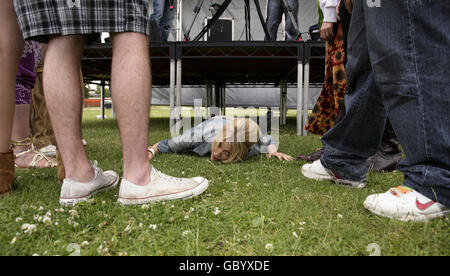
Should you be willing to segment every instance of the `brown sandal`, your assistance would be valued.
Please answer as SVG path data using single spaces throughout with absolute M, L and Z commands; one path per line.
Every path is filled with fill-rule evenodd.
M 12 151 L 4 153 L 0 153 L 0 197 L 9 193 L 10 193 L 14 179 L 15 170 L 14 163 L 14 156 L 13 151 Z

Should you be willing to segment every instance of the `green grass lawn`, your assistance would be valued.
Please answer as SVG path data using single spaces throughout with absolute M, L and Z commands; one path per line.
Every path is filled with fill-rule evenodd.
M 90 202 L 80 204 L 73 208 L 62 207 L 58 204 L 60 189 L 56 176 L 56 169 L 17 171 L 13 194 L 0 199 L 0 255 L 138 255 L 369 255 L 373 252 L 368 249 L 374 244 L 378 246 L 380 255 L 450 255 L 449 218 L 438 219 L 425 223 L 405 223 L 378 217 L 365 210 L 362 203 L 368 195 L 385 191 L 402 183 L 402 174 L 397 172 L 382 174 L 375 173 L 368 175 L 368 186 L 361 190 L 338 186 L 329 182 L 318 182 L 307 179 L 301 175 L 300 168 L 303 163 L 268 160 L 265 156 L 255 157 L 246 162 L 228 165 L 212 163 L 207 159 L 194 156 L 169 154 L 157 156 L 151 163 L 166 174 L 181 177 L 206 176 L 211 184 L 205 193 L 193 199 L 174 201 L 141 206 L 123 207 L 117 203 L 118 189 L 99 194 Z M 107 120 L 101 121 L 94 118 L 101 113 L 96 109 L 86 109 L 84 113 L 83 134 L 88 143 L 87 150 L 89 157 L 98 161 L 103 170 L 112 169 L 122 173 L 120 139 L 118 130 L 109 110 Z M 280 128 L 280 151 L 295 156 L 300 153 L 309 153 L 321 145 L 318 136 L 299 137 L 295 135 L 295 114 L 290 111 L 287 125 Z M 169 137 L 168 107 L 155 107 L 152 111 L 150 131 L 150 144 Z M 34 224 L 36 228 L 25 233 L 24 224 Z

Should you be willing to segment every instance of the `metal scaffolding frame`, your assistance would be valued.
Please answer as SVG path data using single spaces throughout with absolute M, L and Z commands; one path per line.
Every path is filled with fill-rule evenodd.
M 324 78 L 324 63 L 325 47 L 323 42 L 268 42 L 262 41 L 252 42 L 240 41 L 238 42 L 164 42 L 152 43 L 149 50 L 151 61 L 153 86 L 170 87 L 170 98 L 171 120 L 180 119 L 182 90 L 182 86 L 204 86 L 207 100 L 206 107 L 216 106 L 224 111 L 226 106 L 225 99 L 226 86 L 252 87 L 272 85 L 280 87 L 280 124 L 286 124 L 287 100 L 287 87 L 297 87 L 297 135 L 306 135 L 304 128 L 308 114 L 309 85 L 320 85 Z M 110 77 L 112 46 L 109 42 L 105 44 L 94 44 L 86 46 L 82 60 L 83 79 L 88 82 L 100 81 L 103 87 Z

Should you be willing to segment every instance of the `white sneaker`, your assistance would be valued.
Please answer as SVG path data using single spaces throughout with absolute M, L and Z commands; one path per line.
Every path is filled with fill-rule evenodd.
M 99 191 L 111 189 L 117 186 L 119 178 L 118 174 L 113 171 L 107 171 L 103 172 L 97 165 L 97 160 L 92 165 L 94 172 L 94 178 L 90 182 L 84 183 L 79 182 L 69 179 L 64 179 L 61 190 L 60 200 L 60 204 L 66 206 L 71 206 L 76 204 L 80 202 L 87 201 L 94 193 Z
M 388 192 L 380 194 L 369 195 L 364 202 L 364 207 L 371 212 L 377 215 L 394 219 L 397 219 L 401 221 L 425 221 L 431 219 L 448 215 L 450 213 L 450 209 L 442 204 L 435 202 L 412 189 L 405 186 L 400 186 L 396 188 L 391 188 Z
M 364 188 L 367 184 L 364 182 L 347 180 L 343 178 L 336 173 L 324 167 L 319 159 L 315 161 L 311 164 L 306 164 L 302 166 L 302 173 L 305 177 L 316 180 L 320 181 L 325 180 L 330 180 L 335 182 L 335 183 L 356 188 Z
M 190 198 L 202 194 L 208 187 L 208 180 L 202 177 L 186 178 L 175 178 L 162 173 L 152 166 L 150 184 L 143 186 L 136 185 L 124 179 L 121 182 L 118 202 L 123 205 L 132 205 L 143 204 L 152 202 Z

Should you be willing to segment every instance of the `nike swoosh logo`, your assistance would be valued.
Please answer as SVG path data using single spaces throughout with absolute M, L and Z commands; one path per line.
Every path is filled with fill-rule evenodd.
M 430 201 L 430 202 L 424 204 L 418 201 L 420 200 L 416 199 L 416 205 L 419 210 L 423 211 L 430 207 L 431 206 L 435 203 L 434 201 Z

